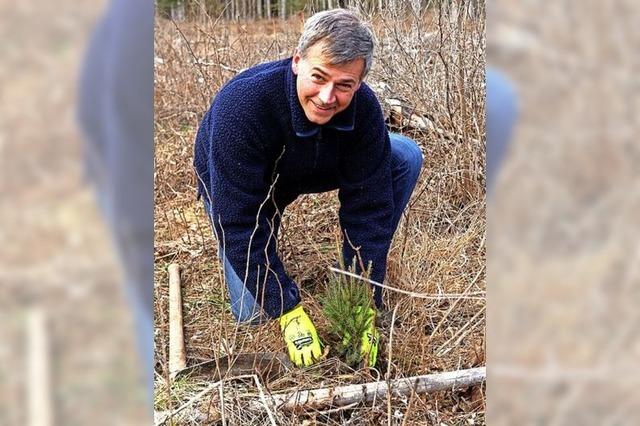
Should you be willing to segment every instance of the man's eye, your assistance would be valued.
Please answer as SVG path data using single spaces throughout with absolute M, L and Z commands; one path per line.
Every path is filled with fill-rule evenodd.
M 351 85 L 347 84 L 338 84 L 337 86 L 339 90 L 343 91 L 347 91 L 351 90 Z
M 322 81 L 324 80 L 322 76 L 318 74 L 312 74 L 312 79 L 315 81 Z

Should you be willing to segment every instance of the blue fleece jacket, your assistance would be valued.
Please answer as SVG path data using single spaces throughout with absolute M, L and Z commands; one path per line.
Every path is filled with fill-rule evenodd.
M 350 265 L 357 248 L 365 266 L 372 261 L 372 279 L 381 283 L 385 275 L 387 255 L 392 237 L 391 224 L 394 206 L 390 165 L 390 143 L 380 106 L 372 90 L 364 82 L 355 94 L 350 106 L 321 127 L 308 121 L 298 100 L 296 89 L 296 75 L 292 72 L 290 59 L 257 65 L 239 74 L 222 87 L 202 121 L 196 137 L 194 163 L 198 179 L 198 194 L 210 200 L 212 219 L 220 246 L 234 270 L 267 314 L 275 319 L 301 302 L 297 286 L 287 275 L 277 253 L 277 234 L 283 209 L 300 195 L 337 189 L 340 203 L 339 218 L 344 235 L 343 254 L 346 264 Z M 374 287 L 375 303 L 380 307 L 382 302 L 380 287 Z

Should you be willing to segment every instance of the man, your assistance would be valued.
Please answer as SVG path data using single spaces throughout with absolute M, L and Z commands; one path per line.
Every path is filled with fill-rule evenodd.
M 233 313 L 239 322 L 255 322 L 278 317 L 291 360 L 298 365 L 309 365 L 321 355 L 320 342 L 312 322 L 303 309 L 297 285 L 287 275 L 275 250 L 282 211 L 300 195 L 338 189 L 340 224 L 344 234 L 343 255 L 347 265 L 357 255 L 364 265 L 372 264 L 371 279 L 380 283 L 384 279 L 387 255 L 393 235 L 419 175 L 422 162 L 421 151 L 414 142 L 404 136 L 387 134 L 380 106 L 372 90 L 362 81 L 371 67 L 374 43 L 371 31 L 353 12 L 341 8 L 315 14 L 306 21 L 295 55 L 289 59 L 258 65 L 237 75 L 220 90 L 203 120 L 197 134 L 194 163 L 198 177 L 198 192 L 203 198 L 217 237 Z M 375 311 L 370 310 L 370 328 L 362 338 L 362 352 L 370 366 L 376 363 L 378 336 L 374 323 Z M 374 299 L 377 309 L 382 306 L 381 288 L 374 287 Z

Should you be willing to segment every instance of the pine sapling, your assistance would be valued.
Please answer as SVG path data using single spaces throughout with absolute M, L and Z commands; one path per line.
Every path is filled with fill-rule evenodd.
M 361 279 L 340 274 L 335 274 L 330 279 L 321 300 L 325 317 L 329 323 L 329 331 L 337 336 L 340 340 L 338 347 L 341 356 L 344 356 L 348 365 L 357 366 L 363 358 L 360 352 L 361 344 L 361 338 L 369 326 L 372 319 L 368 314 L 369 310 L 372 306 L 372 291 L 370 285 Z M 363 276 L 369 279 L 371 268 L 371 263 Z M 355 259 L 348 271 L 355 272 Z

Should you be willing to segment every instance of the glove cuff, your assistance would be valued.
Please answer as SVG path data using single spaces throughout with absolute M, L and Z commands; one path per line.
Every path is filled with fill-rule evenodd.
M 304 315 L 305 317 L 307 316 L 302 305 L 303 304 L 298 304 L 297 306 L 280 316 L 279 321 L 282 330 L 290 319 L 296 316 L 300 316 Z

